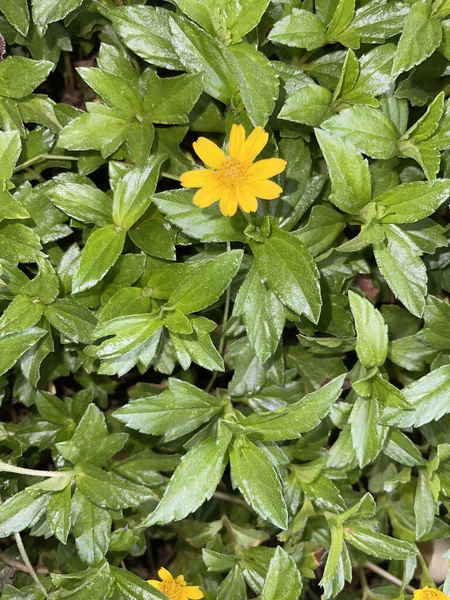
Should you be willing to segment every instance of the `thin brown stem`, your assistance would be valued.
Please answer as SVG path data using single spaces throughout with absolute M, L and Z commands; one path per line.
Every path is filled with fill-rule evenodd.
M 226 493 L 220 491 L 216 491 L 213 495 L 216 499 L 222 500 L 247 507 L 248 506 L 246 502 L 242 499 L 240 497 L 236 496 Z
M 27 566 L 22 562 L 8 556 L 4 553 L 0 551 L 0 561 L 2 562 L 16 571 L 20 571 L 29 574 L 30 572 Z M 45 567 L 38 567 L 34 570 L 37 574 L 41 574 L 48 575 L 50 571 Z
M 368 560 L 365 565 L 368 569 L 384 578 L 399 587 L 403 587 L 403 582 L 398 578 L 376 564 Z M 411 593 L 415 593 L 416 589 L 410 585 L 406 585 L 405 590 Z
M 45 597 L 49 597 L 47 591 L 41 582 L 31 563 L 25 548 L 21 537 L 19 533 L 15 533 L 14 536 L 18 549 L 24 563 L 28 569 L 29 574 L 35 582 L 38 588 L 41 590 Z

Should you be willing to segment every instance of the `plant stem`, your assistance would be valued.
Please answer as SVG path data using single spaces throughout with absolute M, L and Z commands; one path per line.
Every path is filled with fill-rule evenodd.
M 25 162 L 16 166 L 14 170 L 14 173 L 18 172 L 30 166 L 46 160 L 58 160 L 77 161 L 80 159 L 74 156 L 64 155 L 41 154 L 32 158 Z
M 175 181 L 180 181 L 180 178 L 167 172 L 161 172 L 161 176 Z
M 2 461 L 0 461 L 0 472 L 8 472 L 39 477 L 66 477 L 69 473 L 69 471 L 51 471 L 37 470 L 19 467 Z
M 215 491 L 213 495 L 216 499 L 218 499 L 241 505 L 246 507 L 248 506 L 246 502 L 242 499 L 240 497 L 229 494 L 224 492 L 219 491 Z
M 368 569 L 394 584 L 400 587 L 403 587 L 403 582 L 399 579 L 387 571 L 380 567 L 376 564 L 368 560 L 365 565 Z M 405 585 L 405 590 L 413 594 L 416 590 L 415 588 L 409 585 Z
M 24 572 L 30 574 L 29 569 L 26 564 L 20 561 L 15 559 L 8 556 L 4 553 L 0 551 L 0 561 L 2 562 L 16 571 Z M 45 575 L 49 574 L 49 570 L 45 567 L 41 567 L 34 570 L 37 573 L 45 574 Z
M 22 540 L 20 533 L 15 533 L 14 535 L 17 546 L 20 554 L 24 563 L 28 569 L 28 572 L 35 582 L 38 588 L 41 590 L 45 597 L 49 597 L 47 591 L 39 579 L 30 561 Z

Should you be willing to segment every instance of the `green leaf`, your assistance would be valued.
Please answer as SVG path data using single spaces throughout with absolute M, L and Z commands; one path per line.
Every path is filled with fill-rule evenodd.
M 0 536 L 5 538 L 14 533 L 20 532 L 36 522 L 45 511 L 49 500 L 50 493 L 35 493 L 30 492 L 25 489 L 17 494 L 7 499 L 0 507 Z
M 330 248 L 335 240 L 345 227 L 345 216 L 328 206 L 313 206 L 307 224 L 300 229 L 292 232 L 294 236 L 300 239 L 310 253 L 315 257 L 321 254 Z
M 45 307 L 45 316 L 53 326 L 67 338 L 74 342 L 88 343 L 91 339 L 92 331 L 96 324 L 96 320 L 92 313 L 84 306 L 71 298 L 59 298 L 53 303 Z
M 411 543 L 393 538 L 377 532 L 371 531 L 364 527 L 352 523 L 351 527 L 344 527 L 344 536 L 347 541 L 366 554 L 377 557 L 391 560 L 395 559 L 400 560 L 418 555 L 418 549 Z
M 379 424 L 379 407 L 376 399 L 357 397 L 349 419 L 353 446 L 360 468 L 375 460 L 383 446 L 387 433 L 387 429 Z
M 34 23 L 45 27 L 50 23 L 64 19 L 70 12 L 78 8 L 81 4 L 83 0 L 32 0 L 32 14 Z
M 228 460 L 228 447 L 231 435 L 222 430 L 222 434 L 217 438 L 209 438 L 192 447 L 182 458 L 167 486 L 164 496 L 154 512 L 147 517 L 142 524 L 143 528 L 156 524 L 163 524 L 181 520 L 201 506 L 205 501 L 210 499 L 221 479 Z M 180 497 L 184 499 L 180 504 Z
M 143 486 L 135 484 L 113 473 L 104 471 L 92 465 L 80 463 L 76 467 L 75 482 L 80 492 L 93 503 L 103 508 L 118 509 L 137 506 L 155 496 L 151 491 Z
M 450 350 L 450 331 L 448 326 L 450 322 L 450 304 L 433 296 L 429 295 L 426 300 L 426 304 L 423 317 L 425 322 L 423 329 L 417 335 L 418 339 L 431 346 L 441 349 Z
M 81 493 L 78 489 L 73 496 L 73 532 L 78 553 L 82 561 L 93 566 L 98 565 L 103 559 L 109 547 L 109 538 L 112 520 L 108 511 L 94 504 Z
M 233 444 L 230 451 L 230 458 L 232 478 L 247 502 L 263 520 L 267 520 L 282 529 L 287 529 L 288 523 L 288 517 L 287 508 L 282 493 L 281 484 L 276 472 L 270 460 L 264 452 L 249 440 L 242 436 L 237 439 Z
M 388 425 L 394 425 L 401 428 L 414 427 L 419 427 L 425 424 L 439 419 L 450 410 L 448 405 L 447 396 L 447 392 L 450 379 L 450 365 L 444 365 L 432 371 L 423 377 L 403 388 L 402 392 L 407 401 L 413 406 L 414 411 L 406 411 L 396 408 L 389 408 L 383 413 L 381 423 Z
M 140 577 L 129 571 L 112 566 L 111 569 L 111 573 L 115 581 L 116 589 L 125 600 L 165 600 L 166 595 L 161 593 L 154 587 L 149 584 Z
M 263 363 L 274 354 L 278 346 L 285 322 L 285 316 L 283 306 L 275 295 L 261 280 L 255 264 L 250 270 L 236 297 L 232 316 L 241 316 L 247 331 L 250 343 L 261 363 Z
M 333 113 L 330 106 L 333 98 L 332 93 L 327 89 L 312 83 L 301 88 L 293 94 L 289 95 L 282 109 L 278 115 L 278 118 L 313 126 L 319 126 L 322 122 L 331 117 Z
M 382 228 L 387 238 L 373 247 L 376 262 L 384 278 L 395 295 L 407 308 L 411 313 L 418 317 L 422 315 L 425 304 L 425 297 L 427 290 L 427 275 L 425 266 L 421 260 L 416 247 L 404 232 L 394 225 L 387 225 Z
M 414 511 L 416 519 L 416 537 L 419 540 L 431 530 L 434 523 L 435 513 L 438 512 L 429 476 L 427 472 L 423 469 L 419 469 L 414 501 Z
M 134 89 L 127 80 L 117 75 L 109 73 L 97 68 L 88 68 L 82 67 L 77 69 L 78 73 L 87 84 L 112 108 L 126 117 L 142 116 L 143 112 L 143 101 L 137 89 Z
M 62 575 L 52 574 L 51 576 L 53 585 L 59 588 L 52 593 L 52 600 L 103 600 L 109 595 L 111 588 L 111 579 L 109 562 L 105 562 L 100 568 L 91 568 L 85 571 L 80 571 L 67 575 Z
M 44 309 L 43 305 L 38 301 L 32 297 L 19 295 L 14 298 L 4 311 L 0 321 L 0 335 L 22 332 L 36 325 L 42 316 Z
M 285 305 L 298 314 L 304 314 L 313 322 L 317 323 L 322 303 L 319 282 L 318 270 L 311 256 L 298 238 L 282 230 L 272 227 L 271 235 L 262 243 L 251 242 L 250 245 L 255 258 L 257 268 L 262 279 Z
M 212 342 L 210 334 L 210 328 L 206 332 L 202 324 L 202 317 L 189 319 L 193 329 L 191 334 L 184 334 L 176 333 L 171 331 L 170 336 L 177 354 L 178 360 L 183 369 L 188 369 L 192 361 L 206 369 L 213 371 L 224 371 L 225 369 L 222 357 Z
M 9 56 L 0 63 L 1 95 L 9 98 L 20 99 L 32 93 L 36 87 L 44 81 L 54 67 L 53 63 L 45 60 L 40 61 L 36 61 L 20 56 Z
M 368 106 L 357 105 L 353 107 L 343 110 L 323 123 L 322 128 L 331 133 L 344 138 L 362 152 L 373 158 L 386 159 L 393 157 L 397 154 L 397 142 L 399 134 L 395 126 L 389 118 L 379 110 Z
M 35 327 L 19 333 L 6 334 L 0 338 L 0 375 L 2 375 L 8 371 L 17 361 L 21 356 L 31 348 L 47 333 L 46 330 Z
M 450 194 L 450 180 L 444 179 L 439 179 L 432 183 L 422 181 L 403 184 L 395 187 L 384 194 L 374 199 L 377 204 L 386 210 L 379 221 L 385 223 L 412 223 L 431 215 L 436 211 L 439 206 L 447 200 Z
M 20 136 L 18 131 L 14 131 L 10 132 L 0 132 L 0 179 L 4 179 L 6 180 L 11 178 L 17 161 L 21 152 L 22 146 Z
M 241 570 L 238 566 L 234 566 L 217 590 L 217 600 L 246 600 L 246 586 L 244 577 Z M 204 561 L 206 564 L 206 560 L 204 557 Z
M 193 204 L 193 192 L 189 190 L 178 189 L 158 193 L 152 196 L 152 201 L 162 213 L 166 216 L 168 221 L 178 227 L 185 235 L 204 242 L 213 242 L 236 241 L 246 242 L 247 238 L 243 233 L 247 224 L 244 218 L 238 213 L 231 219 L 222 215 L 217 204 L 202 210 Z
M 304 49 L 310 51 L 320 47 L 326 44 L 327 40 L 325 33 L 325 26 L 318 16 L 308 11 L 302 9 L 294 8 L 291 14 L 277 22 L 268 36 L 270 40 L 277 43 Z
M 263 413 L 257 413 L 244 418 L 240 423 L 246 430 L 247 435 L 266 441 L 278 441 L 298 438 L 302 433 L 306 433 L 319 425 L 321 421 L 325 418 L 334 402 L 339 398 L 345 376 L 341 375 L 317 390 L 305 396 L 300 400 L 281 408 Z
M 379 367 L 383 365 L 386 359 L 388 350 L 388 334 L 387 327 L 381 314 L 368 300 L 353 292 L 349 291 L 348 295 L 351 309 L 355 323 L 357 334 L 356 352 L 360 361 L 366 368 Z
M 331 527 L 331 544 L 329 549 L 326 563 L 320 585 L 324 587 L 332 583 L 334 577 L 338 574 L 339 564 L 343 550 L 344 543 L 343 534 L 344 533 L 342 525 L 339 525 Z
M 270 562 L 261 596 L 261 600 L 297 600 L 301 594 L 302 588 L 302 579 L 294 558 L 278 545 Z
M 88 112 L 84 113 L 66 125 L 59 135 L 58 142 L 59 147 L 75 151 L 96 150 L 100 151 L 103 157 L 106 158 L 116 151 L 121 144 L 125 141 L 129 125 L 129 121 L 112 109 L 105 106 L 101 106 L 94 104 L 87 104 Z
M 112 212 L 114 223 L 119 227 L 127 231 L 144 214 L 151 202 L 151 196 L 155 191 L 158 180 L 160 168 L 165 158 L 160 155 L 155 155 L 149 159 L 145 167 L 131 169 L 117 183 L 114 191 L 113 208 Z
M 201 73 L 191 75 L 186 74 L 175 77 L 159 78 L 155 72 L 148 76 L 147 91 L 144 100 L 144 111 L 150 118 L 153 123 L 168 124 L 183 124 L 189 122 L 189 114 L 199 98 L 203 90 L 203 77 Z M 161 103 L 161 98 L 165 99 Z
M 430 3 L 418 1 L 412 5 L 406 20 L 398 45 L 397 53 L 393 67 L 393 74 L 398 75 L 403 72 L 408 70 L 422 62 L 432 54 L 440 45 L 442 36 L 442 28 L 440 22 L 431 15 L 432 8 Z
M 192 385 L 170 377 L 168 389 L 158 396 L 134 400 L 114 412 L 114 417 L 132 429 L 136 429 L 142 433 L 156 435 L 164 435 L 164 440 L 169 441 L 175 439 L 195 430 L 201 425 L 209 421 L 223 409 L 223 403 L 217 399 Z
M 64 489 L 53 493 L 48 504 L 46 516 L 52 532 L 55 537 L 63 544 L 67 544 L 67 540 L 70 529 L 71 521 L 72 500 L 71 495 L 71 486 L 70 482 Z
M 355 11 L 355 0 L 339 0 L 335 11 L 327 29 L 327 37 L 330 41 L 339 40 L 340 35 L 348 28 L 353 19 Z
M 58 208 L 71 217 L 85 223 L 92 223 L 100 227 L 111 224 L 112 220 L 112 201 L 109 196 L 97 188 L 90 185 L 72 182 L 63 182 L 53 186 L 47 191 L 47 196 L 52 203 Z
M 26 37 L 29 29 L 30 21 L 30 15 L 27 0 L 0 0 L 0 9 L 9 22 L 22 36 Z
M 182 64 L 184 69 L 190 73 L 203 73 L 204 89 L 209 95 L 227 104 L 232 92 L 231 82 L 233 80 L 226 57 L 221 45 L 211 36 L 192 22 L 180 15 L 170 12 L 170 38 Z
M 149 255 L 167 260 L 176 260 L 175 241 L 176 233 L 167 223 L 151 218 L 142 221 L 132 228 L 129 232 L 130 237 L 134 244 Z
M 410 10 L 410 6 L 400 1 L 388 1 L 380 3 L 379 0 L 371 0 L 358 9 L 352 22 L 346 33 L 352 42 L 356 36 L 356 42 L 352 47 L 358 48 L 361 43 L 382 44 L 385 40 L 402 32 L 404 27 L 405 18 L 408 14 Z
M 126 237 L 126 232 L 118 226 L 111 224 L 111 225 L 101 228 L 93 232 L 89 238 L 82 253 L 80 263 L 77 271 L 74 277 L 72 285 L 73 292 L 80 292 L 90 288 L 100 281 L 116 262 L 120 255 L 123 249 Z
M 182 70 L 183 66 L 174 47 L 170 25 L 170 12 L 160 7 L 140 6 L 125 6 L 117 9 L 111 14 L 111 19 L 118 34 L 125 44 L 139 56 L 151 64 L 169 69 Z
M 329 200 L 341 210 L 350 214 L 359 214 L 360 210 L 371 200 L 371 178 L 368 163 L 350 142 L 345 139 L 321 130 L 314 130 L 328 167 L 332 188 Z
M 108 436 L 108 431 L 105 420 L 104 414 L 94 404 L 90 404 L 84 414 L 70 440 L 57 443 L 56 447 L 60 453 L 66 460 L 75 464 L 81 462 L 87 462 L 95 465 L 100 466 L 107 460 L 119 452 L 123 447 L 127 440 L 128 436 L 126 433 L 114 433 Z
M 278 96 L 278 79 L 270 61 L 260 52 L 244 41 L 230 46 L 229 53 L 232 69 L 235 79 L 237 88 L 241 96 L 248 116 L 254 126 L 265 126 L 274 109 L 275 103 Z
M 233 250 L 233 251 L 221 254 L 214 258 L 196 261 L 195 266 L 195 270 L 191 271 L 188 277 L 181 282 L 175 289 L 170 296 L 167 305 L 186 314 L 200 311 L 214 303 L 228 287 L 239 269 L 243 254 L 243 250 Z M 208 281 L 208 287 L 203 285 L 205 281 Z

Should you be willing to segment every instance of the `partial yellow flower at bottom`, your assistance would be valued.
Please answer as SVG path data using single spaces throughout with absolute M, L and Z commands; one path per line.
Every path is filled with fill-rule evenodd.
M 198 586 L 187 586 L 183 575 L 179 575 L 175 579 L 170 572 L 164 568 L 159 568 L 158 575 L 162 581 L 152 580 L 148 580 L 148 583 L 166 595 L 172 600 L 199 600 L 205 596 Z
M 181 183 L 183 187 L 194 188 L 200 188 L 194 195 L 194 204 L 203 209 L 220 200 L 220 209 L 223 215 L 232 216 L 237 212 L 238 204 L 245 213 L 257 211 L 258 199 L 270 200 L 278 198 L 283 191 L 281 187 L 270 179 L 284 170 L 287 163 L 281 158 L 271 158 L 253 162 L 266 145 L 270 136 L 260 127 L 256 127 L 246 139 L 245 131 L 243 126 L 234 124 L 231 130 L 228 148 L 228 156 L 214 143 L 209 139 L 201 137 L 193 144 L 194 150 L 206 166 L 213 170 L 199 169 L 189 171 L 181 175 Z
M 419 590 L 415 591 L 413 596 L 413 600 L 446 600 L 450 599 L 450 596 L 447 595 L 435 588 L 431 588 L 427 586 Z

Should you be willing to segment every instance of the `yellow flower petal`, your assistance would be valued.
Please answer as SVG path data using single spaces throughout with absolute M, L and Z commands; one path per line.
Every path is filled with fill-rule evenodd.
M 185 591 L 186 595 L 189 600 L 201 600 L 204 596 L 203 592 L 202 592 L 198 586 L 187 586 L 184 591 Z
M 206 165 L 214 169 L 219 169 L 222 164 L 226 162 L 226 158 L 223 152 L 215 143 L 208 139 L 204 137 L 200 137 L 193 145 L 195 152 Z
M 245 163 L 251 163 L 267 144 L 269 137 L 268 133 L 264 131 L 263 127 L 256 127 L 248 137 L 244 143 L 241 154 L 240 160 Z
M 272 200 L 278 198 L 283 191 L 283 190 L 279 185 L 272 181 L 268 180 L 264 180 L 255 182 L 250 185 L 248 185 L 257 197 L 266 200 Z
M 161 567 L 158 571 L 158 575 L 162 581 L 173 581 L 173 577 L 169 571 L 163 567 Z
M 239 186 L 237 190 L 238 198 L 239 205 L 243 211 L 247 213 L 252 212 L 256 212 L 258 207 L 258 203 L 252 186 L 244 185 Z
M 178 575 L 175 579 L 176 582 L 181 585 L 186 586 L 186 584 L 185 579 L 183 575 Z
M 159 590 L 161 590 L 161 582 L 160 582 L 156 580 L 147 580 L 147 584 L 148 583 L 154 587 Z
M 225 188 L 221 185 L 210 185 L 202 188 L 195 193 L 193 200 L 194 204 L 200 208 L 204 208 L 209 206 L 215 202 L 219 200 Z
M 228 148 L 228 154 L 232 160 L 239 160 L 244 144 L 245 140 L 245 130 L 243 126 L 239 125 L 233 124 L 231 129 Z
M 413 600 L 445 600 L 450 598 L 450 597 L 439 590 L 435 588 L 431 588 L 427 586 L 423 588 L 414 592 Z
M 236 213 L 238 206 L 238 199 L 237 192 L 235 188 L 227 188 L 221 193 L 220 204 L 220 210 L 224 216 L 232 216 Z
M 270 158 L 261 160 L 251 165 L 247 170 L 246 177 L 247 182 L 252 182 L 270 178 L 280 173 L 285 169 L 287 164 L 285 160 L 278 158 Z
M 202 187 L 217 181 L 218 176 L 216 172 L 204 169 L 198 169 L 183 173 L 180 178 L 181 180 L 181 185 L 184 187 L 197 188 Z

